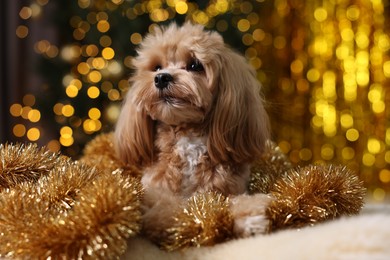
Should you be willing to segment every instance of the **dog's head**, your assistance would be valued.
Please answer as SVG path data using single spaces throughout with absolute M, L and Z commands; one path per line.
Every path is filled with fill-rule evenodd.
M 255 72 L 246 62 L 244 58 L 225 45 L 222 38 L 218 33 L 205 31 L 202 26 L 187 23 L 180 27 L 174 24 L 164 28 L 158 28 L 144 39 L 138 51 L 138 55 L 134 60 L 135 74 L 130 80 L 132 85 L 125 99 L 115 132 L 115 143 L 117 151 L 121 159 L 128 163 L 147 164 L 151 162 L 153 157 L 154 122 L 159 121 L 165 124 L 176 126 L 186 124 L 202 126 L 208 137 L 208 151 L 211 158 L 216 163 L 225 161 L 242 162 L 251 161 L 261 153 L 265 140 L 269 137 L 268 120 L 260 93 L 260 86 L 255 76 Z

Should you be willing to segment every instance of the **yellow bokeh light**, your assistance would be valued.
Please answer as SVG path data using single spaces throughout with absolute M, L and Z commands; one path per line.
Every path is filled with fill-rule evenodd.
M 79 91 L 82 87 L 82 82 L 78 79 L 71 79 L 69 83 L 69 85 L 73 85 L 77 87 L 77 88 Z
M 364 87 L 368 85 L 370 80 L 370 78 L 368 70 L 364 69 L 360 70 L 358 70 L 356 74 L 356 81 L 359 86 Z
M 188 7 L 187 3 L 183 1 L 180 1 L 176 3 L 175 8 L 176 12 L 179 14 L 183 14 L 187 13 L 188 9 Z
M 112 123 L 117 122 L 118 116 L 119 118 L 120 110 L 120 106 L 113 104 L 111 105 L 109 105 L 105 111 L 105 117 Z
M 31 107 L 27 106 L 26 106 L 22 108 L 22 112 L 21 117 L 25 119 L 28 119 L 28 115 L 29 113 L 32 109 Z
M 307 78 L 310 82 L 314 82 L 318 81 L 320 77 L 320 73 L 317 69 L 313 68 L 311 69 L 307 72 Z
M 312 154 L 311 150 L 307 148 L 304 148 L 299 151 L 299 156 L 301 160 L 306 161 L 310 161 L 308 160 L 312 159 Z
M 131 33 L 130 39 L 131 43 L 135 45 L 137 45 L 141 43 L 142 39 L 142 38 L 141 34 L 137 33 L 133 33 L 132 35 Z
M 88 134 L 90 134 L 92 133 L 100 130 L 102 125 L 100 121 L 98 120 L 86 119 L 83 123 L 83 127 L 84 131 Z
M 352 127 L 354 122 L 352 115 L 348 114 L 342 114 L 340 117 L 340 123 L 343 128 L 347 129 Z
M 354 21 L 358 20 L 358 19 L 360 15 L 360 9 L 359 7 L 355 5 L 350 5 L 352 6 L 348 7 L 346 14 L 348 19 L 352 21 Z
M 69 85 L 66 89 L 66 93 L 68 97 L 73 98 L 77 96 L 78 95 L 78 91 L 79 91 L 77 87 L 73 85 Z
M 106 67 L 107 63 L 106 60 L 100 57 L 99 57 L 92 59 L 92 65 L 95 69 L 99 69 L 100 70 Z
M 334 72 L 332 71 L 326 71 L 323 75 L 323 93 L 325 98 L 332 99 L 336 97 L 336 76 Z
M 62 145 L 66 147 L 67 147 L 71 146 L 74 142 L 74 138 L 72 137 L 68 137 L 68 138 L 61 136 L 59 139 L 59 140 L 61 144 Z
M 381 150 L 381 143 L 378 139 L 374 138 L 370 138 L 367 143 L 367 147 L 368 151 L 372 154 L 378 154 Z
M 224 32 L 228 29 L 229 25 L 226 20 L 221 20 L 219 21 L 218 21 L 216 25 L 216 29 L 220 32 Z
M 314 17 L 317 21 L 322 22 L 326 20 L 327 18 L 327 14 L 328 16 L 326 9 L 321 7 L 319 8 L 317 8 L 314 12 Z
M 252 58 L 249 61 L 249 62 L 253 68 L 257 70 L 261 68 L 262 64 L 262 62 L 260 58 L 256 57 Z
M 40 137 L 40 130 L 38 128 L 32 127 L 34 128 L 30 128 L 27 132 L 27 138 L 31 141 L 37 141 Z
M 88 113 L 88 116 L 93 120 L 97 120 L 101 117 L 101 113 L 99 109 L 97 108 L 91 108 Z
M 119 5 L 122 3 L 123 3 L 124 0 L 111 0 L 114 4 Z
M 339 60 L 343 60 L 347 58 L 350 54 L 350 50 L 347 45 L 343 44 L 342 44 L 338 47 L 337 47 L 336 51 L 336 55 Z
M 120 98 L 120 94 L 118 90 L 116 89 L 110 89 L 108 92 L 108 97 L 111 101 L 115 101 L 119 99 Z
M 370 40 L 367 34 L 359 32 L 357 32 L 355 36 L 355 41 L 358 47 L 362 49 L 364 49 L 368 47 L 370 43 Z
M 63 116 L 64 115 L 65 117 L 69 117 L 73 116 L 74 112 L 75 112 L 73 106 L 69 104 L 65 105 L 64 105 L 61 110 Z
M 302 61 L 298 59 L 296 60 L 295 60 L 291 63 L 290 67 L 291 71 L 295 74 L 299 74 L 302 73 L 304 66 Z
M 390 48 L 390 40 L 388 35 L 386 34 L 380 34 L 378 38 L 378 47 L 384 52 L 388 51 Z
M 110 61 L 107 67 L 107 69 L 111 75 L 115 75 L 115 74 L 119 75 L 122 71 L 122 65 L 118 62 L 114 60 L 112 61 Z
M 390 146 L 390 128 L 387 128 L 386 133 L 385 140 L 386 144 Z
M 370 90 L 368 94 L 368 98 L 371 103 L 372 101 L 372 103 L 380 101 L 382 98 L 382 94 L 383 90 L 381 86 L 379 85 L 372 85 Z
M 99 82 L 102 78 L 102 76 L 100 72 L 95 70 L 93 71 L 91 71 L 88 75 L 88 79 L 91 81 L 89 82 L 95 83 Z
M 17 117 L 21 116 L 22 112 L 22 106 L 19 104 L 16 103 L 10 106 L 10 114 L 15 117 Z
M 237 27 L 241 32 L 245 32 L 249 30 L 250 28 L 250 24 L 249 20 L 245 19 L 241 19 L 241 21 L 240 19 L 237 25 Z
M 352 29 L 350 28 L 346 28 L 341 31 L 341 36 L 344 41 L 348 42 L 353 41 L 354 37 L 354 33 Z
M 384 103 L 381 99 L 380 101 L 374 102 L 372 105 L 372 109 L 374 113 L 379 114 L 384 112 L 386 107 L 385 102 Z
M 390 181 L 390 170 L 386 169 L 382 169 L 379 173 L 379 178 L 381 182 L 385 183 L 389 183 Z
M 128 80 L 122 79 L 124 80 L 120 80 L 118 83 L 118 88 L 122 91 L 128 90 L 127 89 L 129 86 Z
M 100 94 L 100 92 L 99 88 L 96 87 L 96 86 L 92 86 L 88 88 L 87 93 L 88 97 L 89 97 L 93 99 L 97 98 Z
M 25 135 L 26 131 L 26 127 L 24 125 L 20 124 L 16 124 L 13 128 L 13 134 L 17 137 L 21 137 Z
M 57 115 L 62 115 L 62 109 L 64 105 L 60 103 L 56 103 L 53 107 L 53 112 Z
M 29 32 L 29 30 L 27 26 L 21 25 L 17 27 L 16 32 L 17 37 L 21 38 L 22 39 L 27 37 Z
M 93 57 L 97 55 L 99 51 L 98 47 L 95 45 L 93 44 L 91 44 L 85 47 L 85 51 L 86 55 L 91 56 L 89 57 Z
M 28 115 L 28 119 L 32 122 L 34 122 L 34 123 L 39 121 L 41 117 L 41 115 L 40 111 L 36 109 L 33 109 L 29 111 Z
M 274 43 L 274 47 L 277 49 L 282 49 L 286 47 L 286 40 L 284 36 L 277 36 L 276 38 L 275 36 Z
M 73 135 L 73 131 L 71 127 L 67 126 L 65 126 L 61 128 L 60 131 L 60 135 L 65 136 L 71 136 Z
M 167 20 L 169 16 L 169 14 L 167 10 L 158 8 L 154 8 L 156 9 L 152 9 L 150 15 L 151 20 L 157 22 L 161 22 Z M 153 2 L 152 0 L 151 2 Z
M 97 13 L 96 16 L 97 21 L 106 20 L 108 19 L 108 15 L 107 13 L 102 11 L 102 12 Z M 89 1 L 91 0 L 87 0 L 85 1 Z
M 251 34 L 247 33 L 242 36 L 242 41 L 244 45 L 249 46 L 253 44 L 253 38 Z
M 347 130 L 346 135 L 347 140 L 353 142 L 359 139 L 359 131 L 353 128 Z
M 355 150 L 353 148 L 349 147 L 344 147 L 342 150 L 342 156 L 344 160 L 350 160 L 354 158 L 355 154 Z
M 19 15 L 22 19 L 26 20 L 30 18 L 32 15 L 32 9 L 29 7 L 25 7 L 27 6 L 23 7 L 22 7 L 19 13 Z
M 257 55 L 257 50 L 254 48 L 251 47 L 247 48 L 245 52 L 245 56 L 249 59 L 250 58 L 256 57 Z
M 264 40 L 265 36 L 266 36 L 265 32 L 261 29 L 255 29 L 252 34 L 254 40 L 256 41 L 260 41 Z
M 48 142 L 46 146 L 48 149 L 49 150 L 53 152 L 58 152 L 60 149 L 60 144 L 58 140 L 52 140 Z
M 79 73 L 84 75 L 88 74 L 90 70 L 90 66 L 85 62 L 82 62 L 78 64 L 77 69 Z
M 106 21 L 108 20 L 100 20 L 97 24 L 97 28 L 100 32 L 104 33 L 108 31 L 110 28 L 110 24 Z
M 104 35 L 100 38 L 99 42 L 101 46 L 106 47 L 110 46 L 112 44 L 112 40 L 110 36 Z
M 291 149 L 291 144 L 287 141 L 282 141 L 278 143 L 278 147 L 281 149 L 284 154 L 287 154 Z
M 299 79 L 296 83 L 296 87 L 298 91 L 298 92 L 303 93 L 307 92 L 308 91 L 310 86 L 309 85 L 307 80 L 303 79 Z
M 384 75 L 388 78 L 390 78 L 390 61 L 387 61 L 383 63 L 383 71 Z
M 329 144 L 326 144 L 321 147 L 321 157 L 325 160 L 331 160 L 334 156 L 334 148 L 333 146 Z
M 365 153 L 362 158 L 362 162 L 365 166 L 370 167 L 374 165 L 376 160 L 374 155 L 373 155 L 369 153 Z
M 102 54 L 103 58 L 107 60 L 111 60 L 115 55 L 115 51 L 111 48 L 109 47 L 107 47 L 102 50 Z
M 26 94 L 28 95 L 24 95 L 23 98 L 23 104 L 27 106 L 34 106 L 36 101 L 36 100 L 35 96 L 31 94 Z
M 108 93 L 113 87 L 112 83 L 109 81 L 105 81 L 103 82 L 102 82 L 101 86 L 101 90 L 106 93 Z

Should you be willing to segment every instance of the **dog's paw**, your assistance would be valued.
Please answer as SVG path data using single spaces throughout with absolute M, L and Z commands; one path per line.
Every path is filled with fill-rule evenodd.
M 235 220 L 234 227 L 234 232 L 237 237 L 248 237 L 253 236 L 259 234 L 264 234 L 268 232 L 269 222 L 269 221 L 265 216 L 261 216 L 260 215 L 256 216 L 249 216 L 238 219 Z
M 230 207 L 234 220 L 234 226 L 233 231 L 236 237 L 247 237 L 259 234 L 263 234 L 268 233 L 270 222 L 267 218 L 265 213 L 269 203 L 272 199 L 267 195 L 259 194 L 249 196 L 247 195 L 242 195 L 232 198 Z

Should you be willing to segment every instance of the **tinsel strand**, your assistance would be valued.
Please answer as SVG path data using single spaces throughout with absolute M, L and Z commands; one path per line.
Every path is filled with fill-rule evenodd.
M 162 248 L 169 251 L 176 250 L 181 248 L 194 246 L 196 247 L 213 245 L 217 243 L 222 242 L 232 237 L 233 219 L 229 211 L 229 203 L 227 198 L 220 194 L 213 192 L 208 192 L 206 193 L 196 194 L 189 199 L 185 207 L 175 218 L 175 225 L 167 230 L 169 236 L 162 244 Z

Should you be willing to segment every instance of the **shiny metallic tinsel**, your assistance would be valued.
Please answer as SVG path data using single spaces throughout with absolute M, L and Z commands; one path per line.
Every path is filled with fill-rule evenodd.
M 115 149 L 113 143 L 113 132 L 105 134 L 101 134 L 96 137 L 86 145 L 83 152 L 84 154 L 80 161 L 90 166 L 98 169 L 104 171 L 108 171 L 112 172 L 118 169 L 122 169 L 122 174 L 135 177 L 140 177 L 141 174 L 139 169 L 134 166 L 125 165 L 116 155 Z
M 272 142 L 268 140 L 266 143 L 265 150 L 261 157 L 253 164 L 251 170 L 251 174 L 249 186 L 249 191 L 251 194 L 256 193 L 268 193 L 270 189 L 273 185 L 277 179 L 281 178 L 287 171 L 291 169 L 291 164 L 283 153 L 278 146 Z
M 195 195 L 189 199 L 187 205 L 179 214 L 175 216 L 175 225 L 166 231 L 169 235 L 167 240 L 162 243 L 162 248 L 170 251 L 186 247 L 195 246 L 210 246 L 232 237 L 233 219 L 230 213 L 228 199 L 222 195 L 214 192 L 209 192 Z
M 41 176 L 46 174 L 57 165 L 58 161 L 63 160 L 58 154 L 48 151 L 43 148 L 38 149 L 36 144 L 0 144 L 0 191 L 6 188 L 12 187 L 26 181 L 37 181 Z
M 275 198 L 267 210 L 267 215 L 271 222 L 271 231 L 283 228 L 294 227 L 300 227 L 335 218 L 341 215 L 348 215 L 357 214 L 363 206 L 363 200 L 365 193 L 365 189 L 362 183 L 357 176 L 346 168 L 339 166 L 312 166 L 314 165 L 290 171 L 286 176 L 276 181 L 270 193 Z
M 142 193 L 142 188 L 138 179 L 122 176 L 119 171 L 114 173 L 103 172 L 69 160 L 57 160 L 50 171 L 37 181 L 24 182 L 2 191 L 0 199 L 0 257 L 31 259 L 57 258 L 72 259 L 80 258 L 87 259 L 108 259 L 117 258 L 126 250 L 126 241 L 128 237 L 139 233 L 141 224 L 140 197 Z M 42 151 L 38 150 L 31 153 L 39 156 L 35 158 L 43 158 Z M 39 163 L 31 160 L 31 164 L 39 167 Z M 8 145 L 8 149 L 17 149 Z M 29 164 L 23 167 L 30 168 Z M 21 160 L 24 165 L 26 160 Z M 41 164 L 46 161 L 42 159 Z M 13 165 L 17 165 L 16 161 Z

